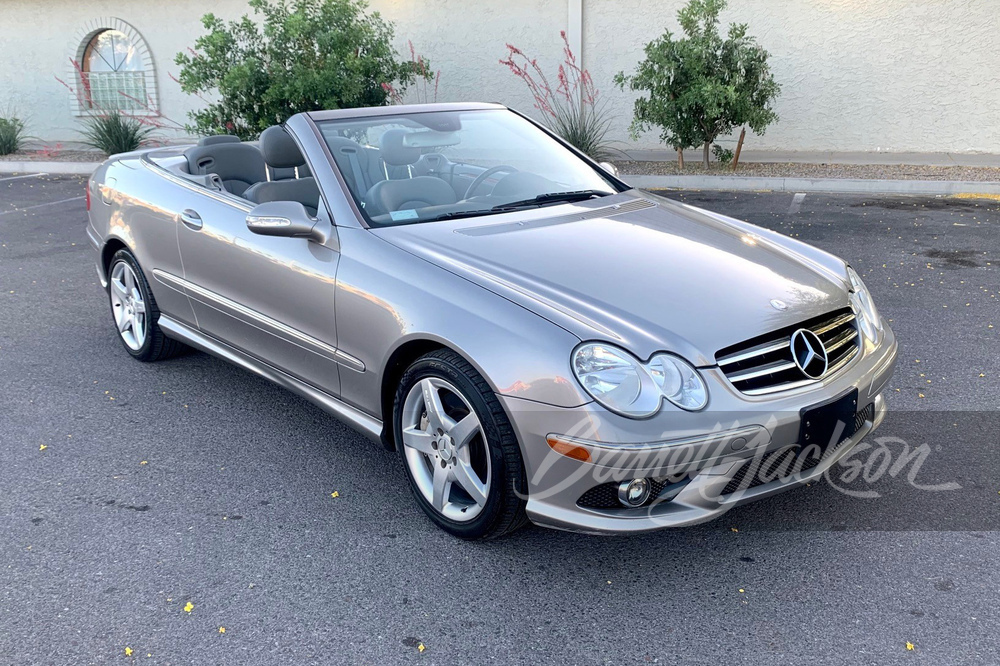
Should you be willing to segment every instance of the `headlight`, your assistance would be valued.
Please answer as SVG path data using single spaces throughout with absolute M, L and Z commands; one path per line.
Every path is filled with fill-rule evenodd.
M 663 397 L 682 409 L 694 411 L 701 409 L 707 404 L 707 389 L 697 370 L 681 358 L 668 354 L 657 354 L 646 364 L 642 364 L 629 353 L 610 345 L 599 343 L 589 343 L 579 346 L 574 353 L 572 362 L 574 373 L 585 390 L 599 403 L 613 412 L 633 418 L 644 418 L 654 414 L 659 410 Z
M 876 342 L 882 329 L 882 323 L 869 291 L 854 269 L 848 266 L 847 271 L 852 290 L 849 296 L 852 307 L 859 319 L 862 332 L 871 342 Z

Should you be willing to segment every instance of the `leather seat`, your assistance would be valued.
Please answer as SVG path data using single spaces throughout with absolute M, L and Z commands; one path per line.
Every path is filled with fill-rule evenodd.
M 267 179 L 265 163 L 260 151 L 254 146 L 238 142 L 224 142 L 196 146 L 188 149 L 184 152 L 189 172 L 196 175 L 217 174 L 226 190 L 238 196 L 244 196 L 247 189 L 252 185 Z
M 229 143 L 239 143 L 241 142 L 240 138 L 234 135 L 212 135 L 201 137 L 198 142 L 198 146 L 202 146 L 215 145 Z
M 310 215 L 317 215 L 320 193 L 314 177 L 306 177 L 265 182 L 260 182 L 247 189 L 244 197 L 256 203 L 262 203 L 274 201 L 296 201 L 302 204 Z M 260 150 L 267 165 L 273 169 L 287 169 L 305 166 L 304 157 L 292 138 L 282 126 L 271 126 L 260 135 Z
M 402 210 L 457 203 L 458 198 L 451 186 L 442 179 L 431 176 L 417 176 L 417 177 L 388 180 L 383 180 L 374 184 L 365 196 L 365 208 L 369 215 L 375 216 Z M 389 165 L 396 167 L 408 167 L 419 162 L 422 149 L 405 145 L 404 138 L 409 132 L 401 129 L 390 129 L 383 134 L 380 141 L 380 151 L 382 159 Z

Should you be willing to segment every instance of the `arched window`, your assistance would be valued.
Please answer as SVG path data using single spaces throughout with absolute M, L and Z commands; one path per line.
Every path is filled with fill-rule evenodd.
M 118 19 L 101 19 L 90 23 L 81 33 L 72 63 L 78 84 L 74 102 L 74 111 L 79 114 L 112 111 L 124 111 L 137 114 L 156 113 L 157 104 L 154 73 L 151 57 L 143 39 L 133 27 Z

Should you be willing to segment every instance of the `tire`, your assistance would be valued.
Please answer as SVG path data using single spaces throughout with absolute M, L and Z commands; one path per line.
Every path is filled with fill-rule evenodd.
M 133 254 L 124 247 L 113 255 L 108 268 L 108 293 L 112 316 L 119 338 L 128 353 L 135 359 L 145 362 L 160 361 L 177 355 L 188 349 L 183 343 L 168 338 L 158 326 L 159 311 L 148 283 Z M 124 331 L 120 323 L 123 316 L 129 320 Z M 127 316 L 134 312 L 137 316 Z M 142 315 L 138 316 L 141 307 Z
M 511 533 L 526 523 L 525 502 L 527 483 L 520 449 L 511 424 L 499 401 L 484 378 L 461 356 L 451 350 L 437 350 L 418 359 L 403 374 L 395 396 L 393 412 L 394 439 L 415 499 L 427 516 L 444 531 L 466 540 L 491 539 Z M 453 429 L 443 431 L 434 427 L 426 407 L 428 387 L 438 398 Z M 444 485 L 443 500 L 437 500 L 438 473 L 455 477 Z M 478 419 L 478 431 L 466 439 L 468 414 Z

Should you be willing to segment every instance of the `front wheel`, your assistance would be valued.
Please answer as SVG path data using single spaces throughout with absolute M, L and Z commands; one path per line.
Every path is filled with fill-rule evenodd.
M 417 502 L 432 521 L 452 535 L 466 539 L 496 538 L 513 531 L 526 522 L 524 507 L 525 472 L 518 444 L 511 425 L 496 396 L 479 373 L 459 355 L 449 350 L 439 350 L 425 355 L 412 364 L 403 376 L 396 394 L 393 413 L 394 435 L 403 464 Z

